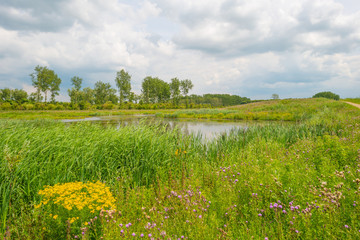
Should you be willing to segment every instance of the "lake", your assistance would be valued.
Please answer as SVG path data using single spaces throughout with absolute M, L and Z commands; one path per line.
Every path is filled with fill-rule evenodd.
M 220 135 L 225 134 L 229 132 L 233 129 L 245 129 L 249 126 L 256 125 L 262 125 L 266 122 L 247 121 L 213 120 L 207 120 L 179 119 L 157 118 L 153 115 L 120 115 L 115 116 L 108 116 L 92 117 L 81 119 L 66 119 L 62 121 L 70 124 L 84 121 L 88 121 L 94 124 L 99 124 L 105 126 L 113 126 L 119 128 L 132 124 L 133 125 L 137 125 L 141 122 L 148 124 L 158 124 L 167 125 L 171 129 L 177 128 L 181 130 L 184 134 L 200 134 L 203 139 L 210 140 L 214 139 Z

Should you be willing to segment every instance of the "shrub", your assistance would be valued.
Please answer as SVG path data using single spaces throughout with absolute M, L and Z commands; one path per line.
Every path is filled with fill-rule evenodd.
M 314 95 L 313 98 L 326 98 L 330 99 L 339 100 L 340 98 L 340 96 L 336 94 L 329 91 L 325 91 L 327 92 L 320 92 Z

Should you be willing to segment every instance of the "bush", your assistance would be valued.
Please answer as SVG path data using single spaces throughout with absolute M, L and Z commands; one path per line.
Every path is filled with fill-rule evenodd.
M 340 98 L 340 96 L 334 93 L 328 91 L 326 92 L 320 92 L 314 95 L 313 98 L 326 98 L 330 99 L 339 100 Z

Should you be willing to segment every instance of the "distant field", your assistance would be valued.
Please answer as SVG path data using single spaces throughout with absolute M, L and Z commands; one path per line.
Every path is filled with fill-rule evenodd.
M 154 114 L 159 112 L 170 113 L 175 110 L 14 110 L 12 111 L 0 111 L 0 119 L 24 119 L 28 120 L 45 119 L 72 119 L 89 117 L 96 116 L 120 115 L 141 114 Z
M 236 106 L 219 109 L 180 110 L 170 113 L 158 113 L 157 116 L 172 118 L 187 118 L 210 119 L 222 119 L 245 120 L 271 120 L 294 121 L 301 121 L 320 116 L 322 114 L 335 115 L 340 112 L 353 112 L 357 110 L 343 102 L 321 98 L 314 99 L 287 99 L 281 100 L 265 101 Z
M 343 99 L 343 101 L 345 101 L 355 103 L 360 104 L 360 98 L 346 98 L 348 99 Z

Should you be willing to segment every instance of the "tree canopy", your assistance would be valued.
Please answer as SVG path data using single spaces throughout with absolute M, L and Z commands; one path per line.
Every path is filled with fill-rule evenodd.
M 330 99 L 339 100 L 340 98 L 340 96 L 336 94 L 329 91 L 323 91 L 325 92 L 320 92 L 314 95 L 313 98 L 326 98 Z

